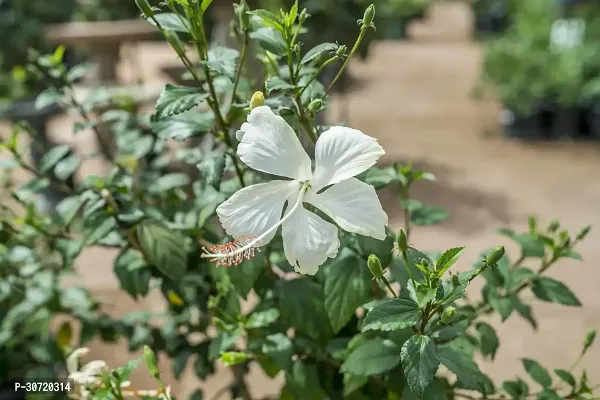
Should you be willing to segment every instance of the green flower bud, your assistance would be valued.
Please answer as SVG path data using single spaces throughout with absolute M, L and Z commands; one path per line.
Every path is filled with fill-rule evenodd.
M 498 246 L 491 251 L 486 258 L 485 261 L 487 265 L 494 265 L 503 257 L 505 253 L 505 249 L 504 246 Z
M 595 340 L 597 334 L 596 329 L 591 329 L 586 335 L 584 342 L 584 346 L 583 353 L 584 353 L 591 347 Z
M 454 288 L 458 288 L 460 285 L 461 284 L 458 275 L 453 275 L 452 278 L 452 284 Z
M 336 57 L 339 58 L 344 58 L 346 54 L 347 48 L 347 46 L 345 45 L 341 45 L 336 51 Z
M 375 16 L 375 7 L 372 3 L 365 11 L 362 22 L 363 26 L 370 27 L 373 25 L 373 21 Z
M 156 379 L 160 379 L 160 373 L 156 356 L 153 350 L 149 346 L 145 345 L 144 347 L 143 356 L 144 360 L 151 375 Z
M 585 238 L 590 231 L 591 229 L 591 225 L 586 225 L 586 226 L 581 229 L 581 230 L 577 235 L 577 240 L 581 240 Z
M 221 354 L 220 361 L 226 366 L 231 366 L 240 364 L 246 361 L 248 358 L 247 354 L 242 352 L 225 352 Z
M 559 221 L 555 220 L 552 220 L 548 227 L 548 231 L 552 233 L 556 232 L 560 227 L 560 225 Z
M 407 238 L 406 234 L 403 229 L 400 229 L 397 234 L 396 237 L 396 241 L 399 249 L 402 253 L 406 252 L 408 247 Z
M 241 0 L 239 4 L 234 5 L 235 13 L 238 19 L 238 22 L 242 30 L 246 31 L 250 29 L 250 15 L 247 13 L 250 11 L 248 6 L 245 0 Z
M 322 100 L 320 99 L 315 99 L 311 101 L 308 106 L 308 110 L 312 113 L 314 113 L 320 110 L 322 106 Z
M 145 16 L 149 18 L 153 16 L 155 14 L 154 13 L 151 6 L 150 5 L 147 0 L 135 0 L 137 6 L 142 12 Z
M 305 22 L 308 17 L 310 16 L 307 11 L 306 9 L 302 9 L 302 10 L 299 15 L 299 21 L 301 24 Z
M 379 259 L 376 255 L 372 254 L 368 257 L 368 262 L 367 262 L 369 270 L 376 279 L 380 279 L 383 277 L 384 273 L 383 268 Z
M 250 110 L 251 110 L 257 107 L 263 106 L 265 102 L 264 94 L 262 92 L 258 91 L 253 94 L 253 95 L 250 101 Z
M 175 32 L 171 31 L 164 31 L 165 36 L 167 40 L 173 49 L 175 50 L 178 55 L 182 55 L 185 54 L 185 48 L 182 42 L 179 37 Z
M 446 308 L 445 308 L 441 316 L 441 320 L 444 324 L 448 324 L 452 322 L 455 318 L 457 314 L 456 310 L 454 307 L 450 306 Z

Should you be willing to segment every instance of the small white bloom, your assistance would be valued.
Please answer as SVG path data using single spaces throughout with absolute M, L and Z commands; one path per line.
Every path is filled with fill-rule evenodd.
M 68 378 L 73 380 L 80 388 L 80 395 L 82 399 L 87 399 L 90 394 L 86 387 L 87 386 L 100 385 L 102 382 L 98 376 L 103 372 L 108 371 L 108 367 L 105 361 L 99 360 L 91 361 L 79 368 L 79 361 L 80 357 L 89 353 L 89 348 L 80 348 L 73 351 L 66 361 L 67 370 L 69 374 Z
M 253 169 L 270 174 L 285 177 L 292 180 L 275 180 L 242 188 L 216 209 L 217 213 L 224 228 L 237 241 L 224 245 L 215 246 L 211 252 L 202 256 L 214 258 L 219 265 L 232 265 L 252 256 L 256 248 L 270 242 L 281 224 L 285 256 L 299 273 L 313 275 L 326 260 L 337 255 L 339 244 L 337 227 L 304 208 L 304 202 L 314 205 L 330 217 L 344 230 L 382 240 L 386 238 L 387 215 L 383 210 L 374 188 L 353 177 L 372 167 L 385 152 L 374 138 L 367 136 L 358 130 L 342 127 L 333 127 L 321 134 L 315 147 L 315 170 L 311 169 L 311 161 L 293 130 L 282 117 L 276 115 L 267 105 L 253 109 L 236 136 L 239 141 L 238 154 L 241 160 Z M 285 215 L 281 217 L 286 200 L 288 204 Z

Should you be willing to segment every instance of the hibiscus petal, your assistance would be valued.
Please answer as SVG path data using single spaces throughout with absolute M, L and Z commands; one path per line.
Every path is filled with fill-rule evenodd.
M 335 184 L 320 194 L 310 191 L 306 196 L 305 201 L 314 205 L 331 217 L 340 227 L 346 231 L 372 237 L 381 240 L 386 239 L 386 232 L 385 228 L 388 224 L 388 216 L 383 210 L 375 190 L 373 186 L 366 184 L 355 178 L 351 178 Z
M 372 167 L 385 152 L 375 139 L 358 130 L 339 126 L 333 127 L 321 134 L 316 144 L 315 153 L 315 171 L 311 183 L 314 191 L 316 192 L 328 185 L 334 184 L 355 176 Z
M 87 348 L 79 348 L 75 350 L 67 357 L 66 363 L 67 371 L 68 373 L 72 373 L 78 371 L 80 357 L 87 354 L 90 350 Z
M 247 165 L 253 169 L 274 175 L 288 177 L 300 181 L 308 180 L 311 176 L 311 161 L 293 130 L 283 118 L 277 115 L 266 105 L 253 109 L 248 117 L 247 122 L 242 125 L 236 136 L 240 143 L 237 150 L 240 159 Z
M 256 238 L 280 221 L 284 204 L 288 197 L 299 191 L 300 187 L 298 182 L 275 180 L 268 182 L 249 186 L 238 191 L 218 207 L 216 211 L 222 225 L 228 234 L 236 239 L 244 238 Z M 275 236 L 276 229 L 260 241 L 265 245 Z
M 301 206 L 283 223 L 282 234 L 285 254 L 290 264 L 294 267 L 296 271 L 302 274 L 314 275 L 318 272 L 318 267 L 326 261 L 328 257 L 333 258 L 337 255 L 340 244 L 337 231 L 337 227 Z

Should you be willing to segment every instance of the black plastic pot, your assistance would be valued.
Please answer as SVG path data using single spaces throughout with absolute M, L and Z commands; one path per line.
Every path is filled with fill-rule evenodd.
M 544 127 L 547 126 L 546 120 L 547 116 L 545 110 L 537 110 L 528 115 L 520 115 L 514 111 L 508 109 L 504 109 L 501 118 L 501 122 L 505 136 L 512 138 L 517 138 L 527 140 L 538 140 L 546 138 Z

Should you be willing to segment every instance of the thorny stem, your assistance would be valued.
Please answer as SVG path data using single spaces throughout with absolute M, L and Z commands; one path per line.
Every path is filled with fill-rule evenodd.
M 248 243 L 234 251 L 221 253 L 211 253 L 204 247 L 204 252 L 200 257 L 207 258 L 211 258 L 216 259 L 234 257 L 243 253 L 248 250 L 257 246 L 266 237 L 275 231 L 280 226 L 287 221 L 302 204 L 302 201 L 309 186 L 308 182 L 303 184 L 296 202 L 290 210 L 278 223 L 274 225 L 262 234 Z

